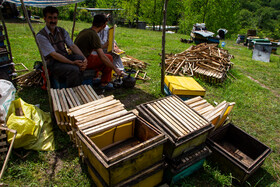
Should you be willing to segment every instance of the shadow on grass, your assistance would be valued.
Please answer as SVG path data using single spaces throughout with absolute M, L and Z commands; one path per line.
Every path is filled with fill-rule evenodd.
M 24 101 L 29 104 L 34 104 L 32 105 L 40 104 L 40 106 L 39 108 L 45 112 L 49 112 L 50 111 L 50 107 L 48 97 L 47 91 L 40 89 L 42 88 L 36 87 L 25 87 L 23 88 L 17 88 L 17 94 L 18 98 L 20 98 Z
M 102 95 L 103 94 L 105 96 L 114 95 L 114 98 L 120 100 L 121 103 L 124 104 L 126 109 L 129 110 L 135 109 L 136 106 L 143 103 L 156 99 L 156 97 L 150 94 L 145 92 L 139 88 L 135 87 L 133 88 L 120 88 L 113 90 L 103 92 L 103 90 L 99 90 L 97 89 L 95 90 L 98 95 Z

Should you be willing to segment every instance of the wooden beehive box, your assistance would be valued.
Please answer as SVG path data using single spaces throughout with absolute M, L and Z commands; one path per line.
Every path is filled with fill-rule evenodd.
M 226 172 L 230 172 L 234 177 L 236 179 L 241 183 L 245 181 L 260 167 L 271 152 L 271 149 L 233 124 L 230 123 L 218 129 L 210 135 L 206 142 L 213 153 L 211 159 L 217 162 L 222 170 Z
M 142 104 L 136 107 L 139 112 L 139 115 L 158 128 L 162 131 L 168 136 L 168 140 L 164 147 L 164 154 L 170 159 L 176 158 L 183 153 L 192 149 L 201 144 L 205 142 L 208 135 L 213 126 L 210 122 L 191 108 L 184 103 L 178 96 L 173 95 L 153 101 Z
M 168 94 L 166 95 L 172 95 L 170 94 L 178 95 L 181 99 L 197 96 L 204 96 L 206 92 L 206 90 L 197 82 L 191 77 L 172 76 L 165 76 L 164 82 L 165 86 L 165 88 Z
M 140 117 L 130 111 L 131 112 L 126 112 L 114 118 L 97 125 L 93 124 L 89 125 L 85 128 L 85 126 L 77 126 L 78 131 L 76 133 L 79 146 L 79 152 L 82 152 L 84 158 L 89 160 L 89 162 L 108 186 L 114 186 L 142 171 L 163 160 L 163 145 L 167 139 L 163 133 L 145 121 Z
M 151 186 L 156 186 L 160 183 L 162 182 L 163 175 L 165 166 L 164 162 L 159 162 L 148 168 L 130 177 L 115 185 L 113 186 L 117 187 L 124 186 L 140 187 L 144 186 L 147 187 Z M 88 160 L 87 159 L 85 160 L 87 165 L 88 171 L 93 181 L 97 187 L 108 187 L 107 183 L 102 178 Z

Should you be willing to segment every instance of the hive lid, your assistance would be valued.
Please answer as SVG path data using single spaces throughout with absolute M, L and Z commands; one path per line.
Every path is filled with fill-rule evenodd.
M 166 85 L 173 94 L 178 95 L 189 95 L 204 96 L 206 91 L 202 86 L 191 77 L 172 76 L 165 76 L 165 80 L 164 81 Z

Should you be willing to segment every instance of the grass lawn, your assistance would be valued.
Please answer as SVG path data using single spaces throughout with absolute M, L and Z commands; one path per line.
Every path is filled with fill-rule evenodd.
M 273 152 L 266 160 L 262 166 L 245 184 L 249 186 L 280 186 L 280 105 L 280 89 L 279 85 L 280 79 L 280 63 L 279 48 L 277 55 L 272 54 L 270 63 L 261 62 L 252 60 L 252 51 L 241 45 L 235 44 L 235 41 L 226 40 L 226 48 L 230 53 L 236 57 L 232 60 L 234 64 L 231 74 L 237 79 L 232 78 L 228 79 L 222 85 L 212 85 L 196 79 L 207 91 L 205 99 L 214 105 L 214 101 L 219 103 L 224 100 L 237 103 L 236 104 L 230 116 L 230 121 L 271 148 Z M 56 151 L 52 152 L 45 152 L 29 151 L 21 149 L 14 149 L 11 156 L 3 178 L 1 182 L 15 186 L 91 186 L 92 183 L 85 166 L 81 163 L 78 157 L 78 153 L 67 135 L 59 130 L 55 123 L 53 123 L 55 136 Z M 116 40 L 120 48 L 124 50 L 127 54 L 150 64 L 146 70 L 151 80 L 146 82 L 138 81 L 135 89 L 119 89 L 109 92 L 105 92 L 105 95 L 113 95 L 124 103 L 127 109 L 134 109 L 136 105 L 164 96 L 160 93 L 160 75 L 161 49 L 162 33 L 144 30 L 140 30 L 118 27 L 116 33 Z M 40 60 L 39 53 L 32 34 L 27 24 L 21 23 L 7 23 L 7 27 L 15 63 L 23 63 L 31 70 L 35 61 Z M 206 161 L 202 169 L 177 183 L 178 186 L 228 186 L 233 185 L 231 174 L 221 172 L 216 164 Z M 16 96 L 31 104 L 39 104 L 44 111 L 50 111 L 49 106 L 47 93 L 39 88 L 18 88 Z M 191 44 L 180 43 L 180 38 L 188 38 L 188 36 L 177 34 L 166 34 L 166 53 L 178 53 L 187 49 Z M 72 27 L 72 22 L 64 21 L 60 21 L 58 25 L 64 27 L 70 34 Z M 75 35 L 84 28 L 90 27 L 90 24 L 77 22 L 75 30 Z M 37 32 L 44 27 L 44 23 L 33 23 L 34 30 Z

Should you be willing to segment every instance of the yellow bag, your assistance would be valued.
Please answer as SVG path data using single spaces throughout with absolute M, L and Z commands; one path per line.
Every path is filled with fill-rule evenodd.
M 7 124 L 8 128 L 16 130 L 17 132 L 13 147 L 16 148 L 22 147 L 26 149 L 31 149 L 41 151 L 54 151 L 54 136 L 52 130 L 51 119 L 50 114 L 46 113 L 35 106 L 24 102 L 24 101 L 19 98 L 11 103 L 7 117 Z M 24 116 L 16 116 L 16 108 L 21 108 Z M 11 141 L 13 136 L 9 133 L 7 133 L 9 144 Z

